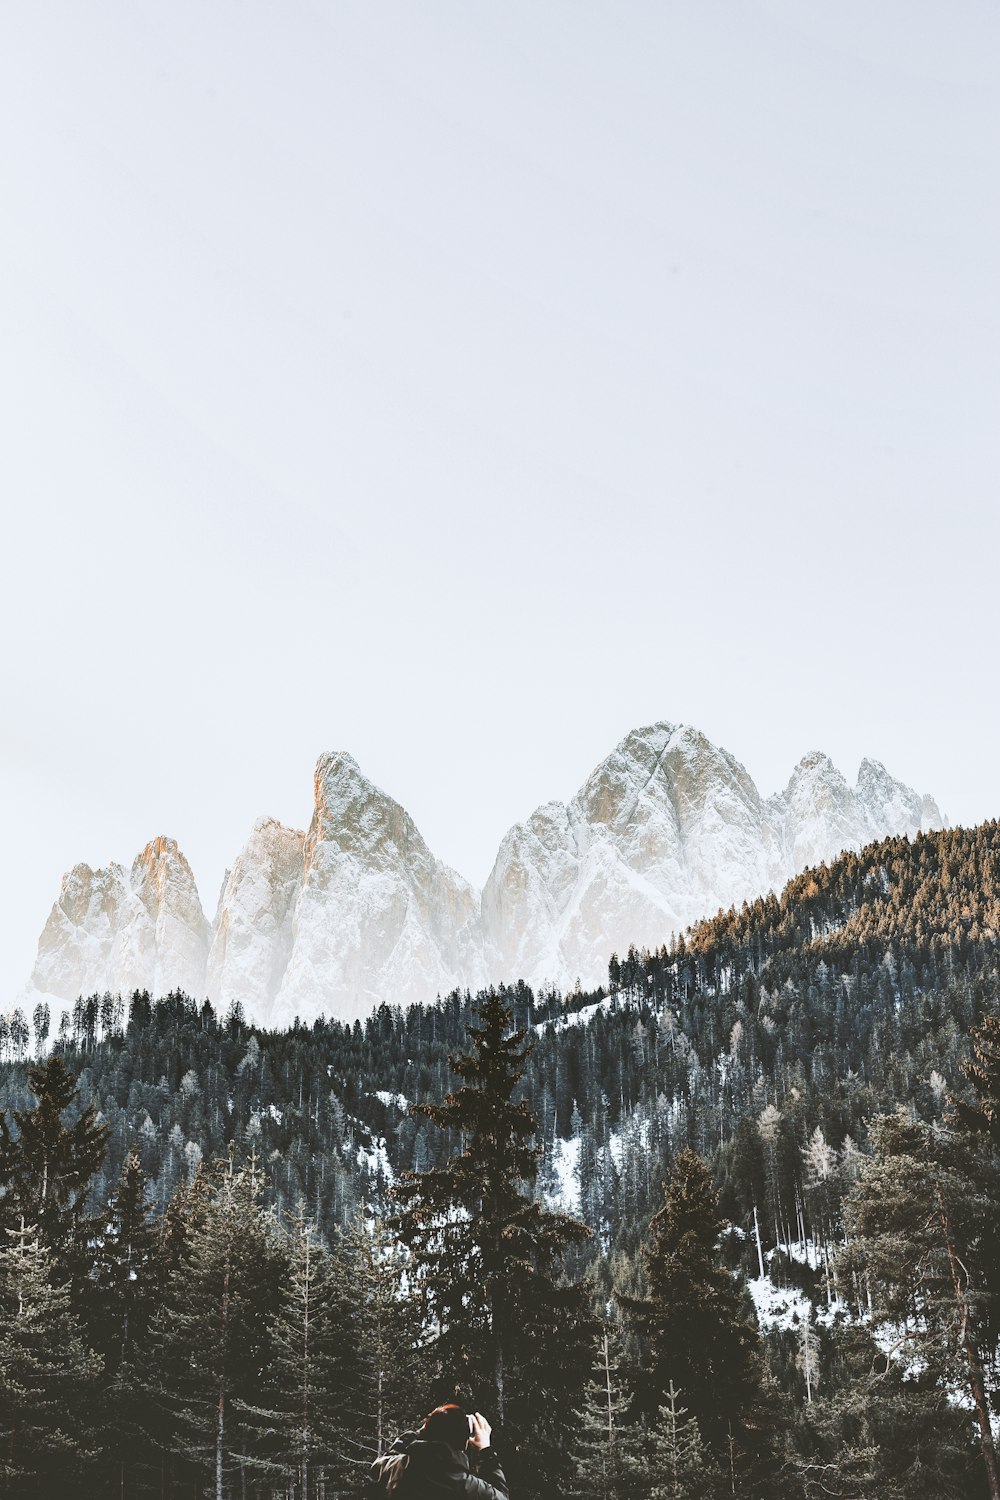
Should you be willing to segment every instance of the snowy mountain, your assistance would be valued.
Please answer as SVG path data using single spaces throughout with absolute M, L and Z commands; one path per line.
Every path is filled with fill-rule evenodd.
M 594 772 L 570 804 L 548 803 L 506 835 L 483 894 L 483 919 L 489 947 L 503 975 L 524 974 L 565 984 L 579 976 L 586 989 L 602 980 L 611 951 L 660 946 L 668 935 L 717 910 L 778 887 L 801 869 L 890 834 L 909 834 L 942 824 L 937 805 L 894 780 L 878 762 L 864 761 L 854 790 L 824 754 L 807 754 L 795 769 L 785 791 L 764 801 L 743 765 L 692 727 L 660 723 L 633 731 Z
M 129 993 L 138 987 L 159 995 L 175 987 L 196 995 L 203 992 L 211 929 L 205 918 L 191 868 L 174 840 L 161 836 L 147 845 L 127 871 L 118 863 L 95 871 L 81 863 L 63 877 L 60 892 L 41 935 L 32 980 L 33 988 L 65 1002 L 95 992 Z
M 879 762 L 864 760 L 853 788 L 825 755 L 813 753 L 800 760 L 783 792 L 763 799 L 744 766 L 694 728 L 663 722 L 632 731 L 595 770 L 570 803 L 548 802 L 506 834 L 482 894 L 432 855 L 407 812 L 365 777 L 349 754 L 324 754 L 315 769 L 313 817 L 306 834 L 262 818 L 225 878 L 212 928 L 205 919 L 191 870 L 173 840 L 161 838 L 146 847 L 128 873 L 118 864 L 96 871 L 79 864 L 66 877 L 41 937 L 30 989 L 65 1001 L 96 990 L 164 992 L 175 986 L 225 1005 L 237 999 L 262 1023 L 278 1026 L 324 1013 L 353 1019 L 382 1000 L 405 1005 L 453 988 L 522 977 L 533 983 L 594 986 L 604 980 L 611 952 L 659 944 L 700 917 L 783 884 L 794 872 L 872 840 L 942 825 L 937 805 L 893 779 Z
M 251 1015 L 268 1015 L 289 961 L 294 941 L 294 913 L 303 882 L 305 833 L 288 828 L 272 818 L 263 818 L 255 824 L 248 841 L 224 879 L 215 920 L 213 940 L 208 959 L 205 989 L 224 1007 L 237 998 Z
M 406 811 L 364 777 L 349 754 L 322 755 L 315 771 L 315 806 L 304 849 L 291 924 L 291 951 L 267 1016 L 272 1025 L 288 1025 L 297 1014 L 308 1019 L 324 1011 L 350 1017 L 366 1013 L 381 1000 L 405 1004 L 449 989 L 457 980 L 475 986 L 484 979 L 479 924 L 479 897 L 474 888 L 432 855 Z

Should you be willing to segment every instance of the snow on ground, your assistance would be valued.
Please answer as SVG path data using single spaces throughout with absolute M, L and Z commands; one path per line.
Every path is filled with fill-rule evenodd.
M 394 1094 L 388 1091 L 378 1090 L 373 1094 L 382 1104 L 388 1107 L 394 1107 L 405 1113 L 409 1107 L 409 1102 L 405 1095 L 401 1093 Z
M 550 1206 L 568 1214 L 579 1217 L 581 1213 L 580 1184 L 579 1178 L 580 1138 L 567 1139 L 557 1139 L 553 1144 L 549 1159 L 555 1175 L 556 1185 L 548 1195 Z
M 850 1317 L 850 1311 L 846 1303 L 836 1298 L 828 1305 L 824 1300 L 814 1304 L 805 1293 L 795 1288 L 775 1287 L 768 1276 L 748 1281 L 748 1287 L 762 1331 L 767 1332 L 773 1329 L 784 1331 L 796 1329 L 813 1313 L 815 1323 L 830 1327 L 839 1316 Z
M 361 1143 L 357 1146 L 356 1158 L 358 1166 L 373 1176 L 381 1172 L 387 1181 L 393 1181 L 393 1171 L 389 1161 L 384 1137 L 374 1140 L 369 1137 L 369 1144 Z
M 825 1264 L 822 1249 L 815 1241 L 807 1240 L 803 1242 L 782 1243 L 777 1247 L 790 1259 L 806 1265 L 811 1269 L 815 1271 L 821 1270 Z
M 783 1288 L 774 1285 L 768 1275 L 748 1280 L 748 1287 L 762 1331 L 766 1332 L 776 1328 L 782 1331 L 792 1330 L 798 1327 L 813 1313 L 816 1323 L 831 1326 L 839 1316 L 851 1318 L 851 1310 L 844 1301 L 835 1297 L 828 1303 L 824 1297 L 814 1304 L 806 1293 L 794 1287 Z M 810 1266 L 814 1270 L 820 1270 L 824 1264 L 821 1248 L 811 1241 L 779 1245 L 778 1249 L 791 1259 Z M 771 1250 L 765 1253 L 765 1261 L 769 1264 L 777 1251 Z
M 809 1298 L 803 1293 L 793 1288 L 776 1288 L 768 1277 L 751 1279 L 748 1286 L 761 1329 L 765 1332 L 775 1329 L 786 1331 L 796 1328 L 808 1318 L 812 1305 Z
M 613 1002 L 611 997 L 606 997 L 600 1001 L 595 1002 L 576 1011 L 564 1013 L 542 1022 L 535 1023 L 532 1029 L 538 1034 L 543 1034 L 549 1026 L 554 1026 L 558 1030 L 562 1030 L 572 1026 L 585 1026 L 600 1011 L 608 1011 L 611 1007 Z

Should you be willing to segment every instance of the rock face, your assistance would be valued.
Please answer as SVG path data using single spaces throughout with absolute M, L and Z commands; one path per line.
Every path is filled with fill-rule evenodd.
M 294 908 L 302 886 L 304 834 L 266 817 L 257 821 L 244 848 L 223 881 L 207 968 L 207 991 L 224 1010 L 234 1001 L 241 1002 L 249 1016 L 269 1015 L 292 951 Z
M 129 872 L 117 863 L 96 871 L 84 864 L 76 865 L 65 877 L 41 937 L 32 982 L 33 988 L 66 1001 L 93 992 L 129 993 L 138 988 L 160 995 L 176 987 L 196 995 L 204 992 L 210 929 L 204 916 L 191 868 L 173 840 L 162 836 L 149 843 L 136 858 Z
M 801 869 L 890 834 L 912 834 L 942 824 L 937 805 L 891 778 L 879 763 L 865 760 L 853 790 L 825 754 L 806 755 L 796 768 L 784 792 L 763 800 L 744 766 L 694 728 L 661 722 L 632 732 L 596 770 L 570 804 L 548 803 L 507 833 L 483 893 L 483 920 L 492 973 L 566 985 L 579 977 L 586 988 L 603 981 L 610 952 L 661 945 L 672 933 L 719 909 L 778 887 Z
M 656 947 L 696 918 L 729 904 L 737 892 L 765 890 L 771 883 L 771 836 L 759 793 L 743 766 L 693 728 L 659 724 L 632 732 L 595 771 L 568 806 L 551 802 L 507 833 L 483 893 L 484 928 L 499 972 L 565 983 L 580 978 L 585 987 L 604 978 L 611 951 L 625 952 L 629 945 Z
M 781 885 L 795 872 L 872 840 L 942 825 L 937 805 L 894 780 L 877 761 L 864 760 L 853 788 L 824 754 L 804 756 L 782 792 L 764 800 L 742 764 L 695 729 L 663 722 L 632 731 L 598 767 L 570 803 L 546 803 L 506 834 L 482 895 L 432 854 L 405 810 L 369 781 L 347 753 L 324 754 L 316 767 L 313 817 L 307 834 L 261 819 L 224 881 L 211 934 L 188 863 L 169 838 L 150 843 L 127 873 L 118 864 L 96 872 L 78 865 L 67 875 L 40 940 L 31 988 L 67 1001 L 96 990 L 206 993 L 223 1008 L 238 1000 L 259 1023 L 281 1026 L 324 1013 L 351 1020 L 383 1001 L 405 1005 L 462 986 L 523 977 L 532 983 L 593 986 L 605 980 L 609 955 L 635 945 L 655 947 L 698 918 Z
M 315 809 L 304 844 L 300 883 L 293 914 L 291 952 L 269 1018 L 274 1025 L 287 1025 L 297 1014 L 308 1019 L 324 1011 L 348 1018 L 364 1014 L 381 1000 L 405 1005 L 450 989 L 459 977 L 471 985 L 481 984 L 484 975 L 478 929 L 479 901 L 476 890 L 432 855 L 407 812 L 366 779 L 348 754 L 322 755 L 315 771 Z

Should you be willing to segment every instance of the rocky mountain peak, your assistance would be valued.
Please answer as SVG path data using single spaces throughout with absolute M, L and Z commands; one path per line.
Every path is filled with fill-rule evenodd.
M 345 852 L 390 865 L 399 861 L 428 859 L 432 857 L 412 820 L 402 807 L 363 774 L 353 757 L 345 752 L 330 752 L 319 757 L 314 778 L 314 811 L 306 842 L 307 864 L 321 845 L 335 845 Z
M 854 787 L 820 750 L 802 757 L 783 791 L 763 800 L 745 766 L 695 727 L 664 720 L 632 730 L 595 768 L 570 802 L 548 801 L 506 833 L 482 894 L 432 854 L 409 815 L 343 751 L 324 752 L 316 762 L 313 812 L 307 833 L 259 818 L 224 881 L 211 934 L 190 868 L 174 839 L 156 838 L 129 868 L 75 866 L 65 878 L 39 944 L 33 987 L 66 1000 L 92 990 L 181 987 L 226 1005 L 238 999 L 254 1017 L 273 1026 L 324 1013 L 352 1018 L 382 1000 L 405 1004 L 454 988 L 522 977 L 532 983 L 602 983 L 611 951 L 661 944 L 699 917 L 781 885 L 800 869 L 887 834 L 913 834 L 941 822 L 936 804 L 893 779 L 878 760 L 863 760 Z
M 160 993 L 177 986 L 197 995 L 204 992 L 206 962 L 210 933 L 190 866 L 174 840 L 161 835 L 145 846 L 127 872 L 117 863 L 98 870 L 79 864 L 65 877 L 41 937 L 31 986 L 68 1002 L 83 994 L 107 990 L 128 995 L 136 989 Z

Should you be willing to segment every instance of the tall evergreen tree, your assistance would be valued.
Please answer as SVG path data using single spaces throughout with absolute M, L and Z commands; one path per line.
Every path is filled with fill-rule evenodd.
M 971 1403 L 978 1427 L 981 1453 L 991 1500 L 1000 1500 L 1000 1476 L 991 1422 L 987 1373 L 992 1364 L 987 1281 L 980 1256 L 984 1228 L 997 1215 L 997 1200 L 984 1192 L 982 1177 L 969 1144 L 953 1133 L 928 1127 L 901 1109 L 874 1122 L 872 1129 L 873 1156 L 865 1163 L 845 1207 L 853 1240 L 844 1262 L 859 1269 L 870 1292 L 875 1320 L 891 1327 L 898 1343 L 927 1370 L 928 1376 Z
M 991 1158 L 995 1191 L 997 1178 L 1000 1174 L 1000 1016 L 990 1015 L 971 1031 L 971 1055 L 965 1060 L 963 1069 L 973 1096 L 954 1100 L 954 1123 L 980 1142 Z M 988 1344 L 995 1351 L 1000 1341 L 1000 1213 L 986 1216 L 981 1232 L 980 1261 L 987 1288 L 985 1318 Z
M 79 1107 L 76 1079 L 61 1057 L 53 1056 L 43 1065 L 29 1068 L 28 1083 L 37 1101 L 33 1108 L 12 1110 L 13 1132 L 3 1111 L 0 1115 L 0 1224 L 15 1228 L 21 1219 L 35 1226 L 41 1242 L 51 1254 L 54 1275 L 72 1276 L 78 1289 L 86 1274 L 88 1257 L 87 1244 L 97 1225 L 87 1217 L 87 1202 L 92 1182 L 103 1164 L 110 1128 L 98 1120 L 95 1106 Z
M 157 1232 L 139 1158 L 133 1154 L 127 1158 L 107 1213 L 104 1231 L 96 1249 L 94 1315 L 91 1322 L 105 1366 L 104 1401 L 104 1451 L 101 1468 L 112 1478 L 118 1500 L 136 1493 L 140 1474 L 152 1458 L 146 1434 L 150 1424 L 144 1381 L 151 1322 L 163 1290 L 162 1267 L 157 1255 Z
M 410 1425 L 427 1400 L 420 1304 L 413 1290 L 413 1268 L 392 1228 L 379 1218 L 368 1218 L 365 1206 L 344 1239 L 348 1268 L 347 1280 L 355 1299 L 361 1364 L 358 1398 L 363 1420 L 357 1435 L 360 1446 L 359 1458 L 367 1464 L 384 1453 L 402 1427 Z
M 270 1458 L 271 1472 L 286 1476 L 299 1500 L 322 1496 L 328 1483 L 339 1493 L 361 1465 L 351 1463 L 361 1419 L 359 1408 L 360 1384 L 359 1312 L 344 1250 L 331 1256 L 317 1241 L 315 1228 L 301 1207 L 290 1219 L 290 1257 L 274 1322 L 272 1359 L 266 1373 L 266 1396 L 275 1440 Z
M 93 1397 L 100 1371 L 100 1359 L 85 1346 L 65 1282 L 52 1279 L 52 1255 L 34 1229 L 21 1222 L 16 1230 L 7 1229 L 0 1253 L 0 1474 L 3 1495 L 11 1500 L 51 1500 L 78 1492 L 95 1455 L 95 1416 Z
M 192 1231 L 187 1260 L 181 1260 L 170 1279 L 164 1303 L 153 1325 L 153 1393 L 169 1412 L 168 1439 L 174 1451 L 195 1468 L 215 1500 L 228 1500 L 237 1483 L 241 1494 L 257 1459 L 266 1467 L 269 1445 L 257 1421 L 264 1372 L 274 1359 L 271 1332 L 286 1269 L 272 1219 L 260 1207 L 262 1183 L 254 1162 L 238 1171 L 231 1157 L 210 1197 L 203 1222 Z
M 594 1328 L 585 1288 L 567 1282 L 561 1271 L 564 1253 L 589 1237 L 587 1227 L 568 1216 L 546 1210 L 534 1193 L 541 1150 L 533 1143 L 538 1126 L 525 1101 L 515 1097 L 529 1051 L 526 1031 L 511 1032 L 512 1013 L 504 991 L 481 994 L 476 1010 L 482 1024 L 469 1027 L 470 1053 L 449 1060 L 463 1084 L 441 1104 L 416 1108 L 460 1145 L 443 1166 L 404 1175 L 397 1189 L 403 1208 L 398 1220 L 400 1234 L 413 1253 L 428 1314 L 438 1331 L 434 1351 L 443 1395 L 459 1382 L 479 1408 L 489 1411 L 506 1437 L 508 1451 L 530 1444 L 532 1471 L 540 1487 L 565 1468 L 567 1446 Z
M 733 1493 L 763 1493 L 774 1466 L 772 1397 L 767 1387 L 759 1333 L 743 1315 L 739 1290 L 719 1251 L 723 1226 L 711 1177 L 703 1160 L 687 1149 L 676 1157 L 665 1190 L 665 1203 L 652 1220 L 646 1256 L 647 1296 L 622 1298 L 643 1352 L 642 1365 L 635 1379 L 635 1414 L 649 1426 L 654 1426 L 673 1386 L 683 1392 L 691 1416 L 720 1461 L 724 1459 L 740 1489 Z
M 966 1129 L 989 1137 L 996 1151 L 1000 1153 L 1000 1016 L 988 1015 L 971 1032 L 971 1056 L 965 1061 L 964 1072 L 974 1094 L 973 1101 L 959 1100 L 955 1106 L 959 1122 Z
M 595 1343 L 590 1378 L 584 1390 L 572 1444 L 572 1470 L 569 1481 L 569 1492 L 580 1500 L 624 1500 L 627 1495 L 643 1493 L 643 1476 L 635 1474 L 628 1464 L 629 1436 L 624 1427 L 630 1402 L 624 1379 L 620 1329 L 615 1324 L 605 1323 Z
M 134 1363 L 135 1351 L 144 1347 L 160 1290 L 156 1227 L 146 1188 L 146 1180 L 138 1156 L 132 1154 L 125 1160 L 119 1180 L 109 1204 L 102 1237 L 96 1252 L 95 1278 L 100 1306 L 101 1347 L 109 1374 L 114 1375 L 121 1366 Z
M 631 1448 L 626 1461 L 627 1470 L 641 1486 L 640 1493 L 649 1500 L 708 1500 L 721 1477 L 719 1466 L 705 1448 L 697 1423 L 680 1403 L 680 1394 L 671 1381 L 668 1385 L 665 1400 L 651 1426 L 633 1434 Z

